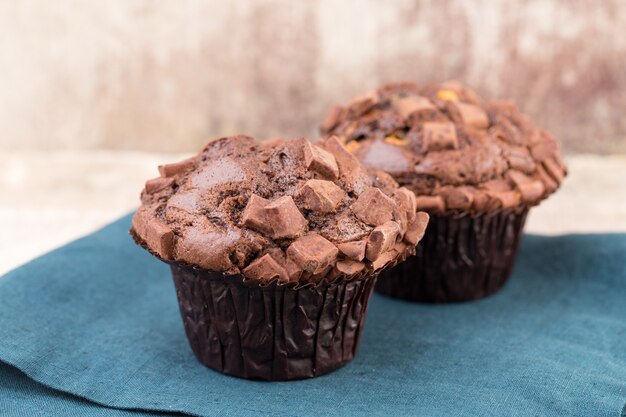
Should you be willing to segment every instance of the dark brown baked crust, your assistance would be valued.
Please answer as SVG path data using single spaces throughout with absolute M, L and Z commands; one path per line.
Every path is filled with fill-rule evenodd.
M 241 273 L 249 279 L 286 282 L 328 282 L 341 277 L 356 279 L 377 273 L 413 253 L 426 228 L 428 214 L 416 211 L 416 198 L 412 192 L 399 186 L 387 173 L 369 171 L 334 138 L 312 144 L 306 139 L 259 142 L 245 135 L 218 139 L 208 144 L 197 156 L 180 162 L 159 167 L 160 177 L 147 181 L 141 197 L 142 203 L 133 218 L 131 234 L 145 247 L 162 259 L 227 274 Z
M 561 157 L 558 143 L 549 133 L 537 127 L 518 111 L 514 104 L 506 101 L 483 101 L 476 93 L 456 81 L 421 87 L 411 83 L 399 83 L 384 85 L 374 92 L 355 98 L 345 107 L 333 106 L 321 126 L 323 136 L 335 136 L 367 166 L 387 171 L 402 185 L 414 191 L 418 198 L 418 208 L 432 213 L 459 212 L 479 213 L 537 204 L 557 189 L 567 173 Z

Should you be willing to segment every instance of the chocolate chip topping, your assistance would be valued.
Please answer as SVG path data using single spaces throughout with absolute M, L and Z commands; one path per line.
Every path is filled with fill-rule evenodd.
M 264 282 L 326 282 L 340 277 L 361 278 L 380 271 L 412 254 L 428 221 L 428 214 L 417 211 L 417 200 L 412 192 L 399 186 L 387 173 L 367 170 L 335 137 L 314 144 L 305 139 L 259 142 L 244 135 L 219 139 L 210 143 L 196 157 L 159 167 L 160 177 L 147 182 L 141 196 L 142 204 L 133 218 L 132 234 L 143 245 L 162 259 L 229 274 L 241 273 L 248 279 Z M 354 102 L 354 114 L 365 112 L 373 97 L 368 96 Z
M 303 203 L 303 207 L 314 212 L 327 213 L 331 213 L 335 212 L 337 207 L 343 200 L 345 196 L 345 192 L 331 181 L 312 179 L 307 181 L 299 191 L 299 195 Z
M 369 225 L 374 226 L 380 225 L 392 219 L 392 209 L 396 204 L 393 199 L 387 196 L 379 189 L 374 187 L 370 187 L 365 190 L 358 198 L 356 202 L 351 206 L 352 210 L 358 219 Z
M 291 196 L 285 196 L 269 201 L 252 193 L 244 210 L 241 221 L 243 225 L 260 232 L 273 239 L 290 238 L 296 238 L 300 236 L 305 232 L 307 223 L 305 219 L 294 202 Z
M 558 143 L 550 134 L 534 125 L 510 102 L 494 100 L 484 101 L 473 91 L 457 82 L 453 81 L 424 87 L 411 83 L 389 84 L 351 101 L 346 107 L 333 106 L 320 130 L 325 137 L 334 136 L 367 166 L 391 173 L 398 182 L 417 194 L 417 208 L 434 214 L 448 211 L 483 212 L 537 204 L 557 189 L 567 173 L 561 157 Z M 497 191 L 490 188 L 486 184 L 495 180 L 502 181 Z

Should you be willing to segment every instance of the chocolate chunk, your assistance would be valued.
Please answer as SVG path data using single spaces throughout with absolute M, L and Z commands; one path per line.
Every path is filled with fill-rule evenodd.
M 397 182 L 392 175 L 387 172 L 383 170 L 371 170 L 371 172 L 374 176 L 374 181 L 372 182 L 372 186 L 382 189 L 395 189 L 399 186 Z
M 346 256 L 346 257 L 356 261 L 361 261 L 365 258 L 366 240 L 360 240 L 356 241 L 341 243 L 337 245 L 340 252 Z
M 299 193 L 304 208 L 315 212 L 326 213 L 334 213 L 336 208 L 341 202 L 345 195 L 344 191 L 332 182 L 323 180 L 311 179 L 306 182 L 300 190 Z
M 305 164 L 307 168 L 318 173 L 326 178 L 337 179 L 339 174 L 339 169 L 334 156 L 329 152 L 317 146 L 312 144 L 307 140 L 305 140 L 303 148 L 304 152 Z
M 162 223 L 155 221 L 148 223 L 146 230 L 146 241 L 150 247 L 154 249 L 158 255 L 164 259 L 172 259 L 174 251 L 174 231 Z
M 294 238 L 303 234 L 306 229 L 307 221 L 298 209 L 291 196 L 285 196 L 272 201 L 265 207 L 265 217 L 268 223 L 273 229 L 270 237 L 274 239 L 287 238 Z
M 485 191 L 474 189 L 473 192 L 473 198 L 472 209 L 477 212 L 482 212 L 488 210 L 490 198 Z
M 288 274 L 291 281 L 298 281 L 302 275 L 303 273 L 303 269 L 301 268 L 293 261 L 289 258 L 288 257 L 284 258 L 286 259 L 284 266 Z
M 494 127 L 497 137 L 513 145 L 526 147 L 530 145 L 532 146 L 528 136 L 522 132 L 521 127 L 524 123 L 520 120 L 516 120 L 514 121 L 509 118 L 505 118 L 494 116 L 494 123 L 498 123 Z
M 284 268 L 288 275 L 290 281 L 298 281 L 302 275 L 303 271 L 299 266 L 294 263 L 279 247 L 273 247 L 275 248 L 270 248 L 267 252 L 280 266 Z
M 377 226 L 389 221 L 392 219 L 392 211 L 395 205 L 394 201 L 383 193 L 379 188 L 370 187 L 365 190 L 358 198 L 356 202 L 352 204 L 351 208 L 357 218 L 365 223 L 373 226 Z
M 538 136 L 541 139 L 534 143 L 531 147 L 531 153 L 534 158 L 538 161 L 542 161 L 551 156 L 557 154 L 558 150 L 558 146 L 555 140 L 548 136 L 540 133 Z
M 553 158 L 545 158 L 542 163 L 545 169 L 550 175 L 557 183 L 557 184 L 561 183 L 564 179 L 565 175 L 564 171 L 560 164 Z
M 389 264 L 397 258 L 398 254 L 394 249 L 389 250 L 380 255 L 375 261 L 371 262 L 371 266 L 373 270 L 377 270 L 383 268 Z
M 400 227 L 395 221 L 389 221 L 375 228 L 370 234 L 367 241 L 365 257 L 371 261 L 375 261 L 384 252 L 388 251 L 393 247 L 400 232 Z
M 518 170 L 523 172 L 527 174 L 532 174 L 536 168 L 536 164 L 527 148 L 523 146 L 517 147 L 511 147 L 505 150 L 504 154 L 505 154 L 510 167 L 510 168 Z
M 267 234 L 271 233 L 271 227 L 267 222 L 265 208 L 269 203 L 270 201 L 255 194 L 252 194 L 249 199 L 247 204 L 242 214 L 241 223 L 245 226 L 259 231 L 262 233 Z
M 415 217 L 417 209 L 417 205 L 416 198 L 415 194 L 406 187 L 402 187 L 394 192 L 393 196 L 400 206 L 405 210 L 407 217 L 407 221 L 412 221 Z
M 245 226 L 256 230 L 274 239 L 289 238 L 294 238 L 303 234 L 306 229 L 307 222 L 296 206 L 291 196 L 286 196 L 270 201 L 253 194 L 250 198 L 246 207 L 243 212 L 241 221 Z
M 496 179 L 498 180 L 492 180 L 488 181 L 481 185 L 481 188 L 487 191 L 492 192 L 506 192 L 511 191 L 511 187 L 510 187 L 508 182 L 504 180 Z
M 400 206 L 396 206 L 393 210 L 392 215 L 392 219 L 399 225 L 400 229 L 400 234 L 405 234 L 409 220 L 408 219 L 406 210 Z
M 431 212 L 440 213 L 438 212 L 443 212 L 445 208 L 445 204 L 444 200 L 441 196 L 438 195 L 434 196 L 416 196 L 416 210 L 425 210 Z
M 365 268 L 365 264 L 362 262 L 350 260 L 343 260 L 337 262 L 336 267 L 338 271 L 347 276 L 355 275 L 360 272 Z
M 540 163 L 537 167 L 537 172 L 539 177 L 543 183 L 547 191 L 551 193 L 557 190 L 559 185 L 545 169 Z
M 160 257 L 168 260 L 172 259 L 174 250 L 175 236 L 172 229 L 167 225 L 162 223 L 152 216 L 148 209 L 141 206 L 132 218 L 132 226 L 136 233 L 146 244 L 153 251 Z
M 360 163 L 358 159 L 346 149 L 337 136 L 332 136 L 321 142 L 323 147 L 334 156 L 339 170 L 339 175 L 342 176 L 349 174 L 360 169 Z
M 515 191 L 487 191 L 488 196 L 495 200 L 498 204 L 496 206 L 503 209 L 511 208 L 519 205 L 521 201 L 519 193 Z
M 459 145 L 456 132 L 456 129 L 453 123 L 449 122 L 427 122 L 422 125 L 422 150 L 435 151 L 451 149 L 458 149 Z
M 479 106 L 458 101 L 448 101 L 446 107 L 450 112 L 454 118 L 459 118 L 465 125 L 479 129 L 487 129 L 489 126 L 489 119 L 487 113 Z
M 539 180 L 535 180 L 521 172 L 514 170 L 510 170 L 507 174 L 509 179 L 515 184 L 521 195 L 522 202 L 533 202 L 541 198 L 545 190 L 543 183 Z
M 509 127 L 509 123 L 508 121 L 496 126 L 492 126 L 489 130 L 489 134 L 491 138 L 497 139 L 508 144 L 516 144 L 521 145 L 520 140 L 520 136 L 517 132 L 513 133 Z M 506 124 L 506 126 L 503 125 Z
M 195 156 L 172 164 L 160 165 L 158 169 L 162 177 L 170 177 L 188 172 L 195 168 Z
M 404 236 L 404 240 L 412 245 L 416 245 L 422 238 L 426 230 L 429 220 L 430 216 L 425 212 L 417 212 L 415 219 L 409 223 L 407 230 Z
M 367 186 L 368 181 L 359 160 L 344 147 L 336 136 L 332 136 L 323 142 L 323 147 L 332 154 L 333 154 L 337 163 L 339 170 L 339 177 L 345 183 L 347 191 L 362 191 L 361 189 Z
M 543 195 L 545 191 L 545 186 L 540 180 L 536 180 L 529 183 L 523 184 L 518 184 L 518 190 L 520 191 L 521 197 L 524 202 L 534 202 L 540 199 Z
M 159 177 L 147 181 L 145 184 L 145 191 L 149 194 L 153 194 L 164 189 L 172 184 L 174 180 L 173 178 L 165 178 Z
M 332 106 L 321 125 L 321 129 L 322 133 L 330 132 L 334 127 L 336 127 L 339 122 L 339 120 L 343 118 L 346 112 L 344 108 L 340 106 L 335 105 Z
M 314 274 L 318 274 L 335 262 L 339 251 L 335 245 L 316 233 L 312 233 L 296 239 L 287 249 L 287 256 L 297 265 L 305 271 Z
M 328 265 L 327 267 L 321 270 L 317 273 L 313 274 L 302 273 L 304 278 L 305 276 L 308 281 L 317 283 L 324 281 L 329 282 L 333 279 L 337 277 L 335 274 L 336 268 L 334 268 L 334 265 Z
M 259 280 L 264 282 L 268 282 L 277 279 L 282 282 L 289 282 L 289 275 L 285 269 L 276 262 L 270 254 L 266 254 L 252 262 L 242 271 L 246 278 Z
M 417 96 L 407 96 L 394 101 L 393 105 L 397 110 L 401 117 L 405 120 L 409 122 L 411 118 L 414 114 L 427 111 L 428 112 L 436 112 L 437 110 L 433 103 L 425 97 Z
M 470 187 L 443 187 L 441 191 L 442 195 L 445 200 L 447 209 L 452 209 L 467 210 L 472 206 L 473 198 L 472 192 L 468 188 Z
M 488 211 L 499 209 L 512 207 L 519 203 L 521 199 L 518 191 L 514 190 L 513 185 L 505 180 L 497 179 L 488 181 L 481 185 L 480 188 L 488 197 L 487 207 Z
M 357 117 L 365 113 L 369 110 L 373 108 L 378 101 L 378 94 L 374 91 L 355 98 L 349 103 L 347 109 L 349 114 L 353 117 Z

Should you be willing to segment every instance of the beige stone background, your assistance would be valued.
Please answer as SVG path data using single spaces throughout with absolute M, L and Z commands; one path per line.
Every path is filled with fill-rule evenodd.
M 626 2 L 619 0 L 588 1 L 552 0 L 479 0 L 313 1 L 275 0 L 193 1 L 116 0 L 108 1 L 0 1 L 0 145 L 6 149 L 107 148 L 158 151 L 188 151 L 198 149 L 208 138 L 240 131 L 260 136 L 315 134 L 317 121 L 330 103 L 341 100 L 388 80 L 407 79 L 421 82 L 457 78 L 475 87 L 483 95 L 514 98 L 529 115 L 562 138 L 568 151 L 626 152 Z
M 587 231 L 626 231 L 626 158 L 626 99 L 626 2 L 619 0 L 589 1 L 550 0 L 298 1 L 269 0 L 197 1 L 114 0 L 106 1 L 0 1 L 0 272 L 106 222 L 135 206 L 143 180 L 155 174 L 154 165 L 198 149 L 212 137 L 242 132 L 261 137 L 315 135 L 317 124 L 328 106 L 387 81 L 402 79 L 423 83 L 454 78 L 468 83 L 484 96 L 514 98 L 529 116 L 561 138 L 572 173 L 562 192 L 534 211 L 527 230 L 544 233 Z

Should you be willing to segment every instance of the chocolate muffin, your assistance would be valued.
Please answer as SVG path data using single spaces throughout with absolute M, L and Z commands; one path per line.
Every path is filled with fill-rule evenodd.
M 536 126 L 509 101 L 483 100 L 473 91 L 456 81 L 422 87 L 412 83 L 387 84 L 375 91 L 354 99 L 346 107 L 336 106 L 331 109 L 321 127 L 322 135 L 335 136 L 367 166 L 387 171 L 403 186 L 417 194 L 417 209 L 429 212 L 431 219 L 423 242 L 418 246 L 417 256 L 382 275 L 376 290 L 388 295 L 414 301 L 431 302 L 463 301 L 485 297 L 501 288 L 510 274 L 524 223 L 529 209 L 556 191 L 566 175 L 558 144 L 552 135 Z
M 333 137 L 314 146 L 306 139 L 259 142 L 247 136 L 234 136 L 212 141 L 195 157 L 176 163 L 159 167 L 160 177 L 147 181 L 141 196 L 142 205 L 133 216 L 131 234 L 137 243 L 171 266 L 184 325 L 191 347 L 200 362 L 213 369 L 238 377 L 268 380 L 284 380 L 314 377 L 336 369 L 352 359 L 357 348 L 369 299 L 379 273 L 415 253 L 415 246 L 424 234 L 429 214 L 416 211 L 416 199 L 412 192 L 399 186 L 387 173 L 369 171 Z

